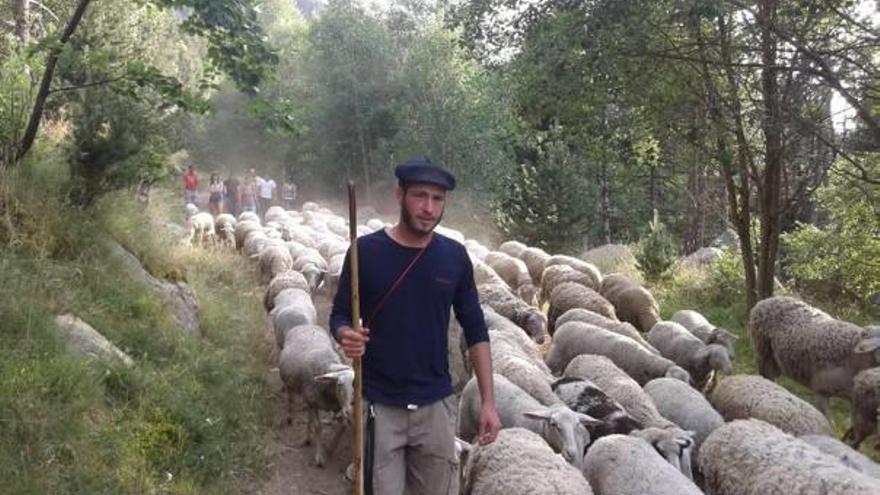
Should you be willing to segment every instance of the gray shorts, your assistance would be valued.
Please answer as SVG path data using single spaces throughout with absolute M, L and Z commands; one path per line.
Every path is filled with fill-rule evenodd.
M 445 399 L 413 409 L 389 406 L 373 403 L 374 429 L 373 495 L 379 495 L 449 495 L 457 484 L 458 462 L 455 456 L 454 442 L 456 409 L 455 396 L 451 395 Z

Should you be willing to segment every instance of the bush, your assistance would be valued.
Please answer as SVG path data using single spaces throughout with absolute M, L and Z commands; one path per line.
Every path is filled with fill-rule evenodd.
M 636 266 L 645 276 L 648 281 L 656 281 L 663 277 L 676 262 L 678 257 L 678 250 L 674 240 L 664 224 L 659 219 L 658 211 L 654 210 L 653 220 L 649 222 L 648 234 L 640 241 L 638 250 L 636 254 Z

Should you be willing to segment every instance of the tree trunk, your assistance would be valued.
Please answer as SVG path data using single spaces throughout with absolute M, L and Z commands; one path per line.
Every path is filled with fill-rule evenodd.
M 611 244 L 610 224 L 610 188 L 607 170 L 607 166 L 604 159 L 599 169 L 600 177 L 600 186 L 601 190 L 600 199 L 600 212 L 601 210 L 604 244 Z
M 64 46 L 74 33 L 80 23 L 91 0 L 79 0 L 73 14 L 69 20 L 58 42 L 50 50 L 46 59 L 45 68 L 26 129 L 12 163 L 19 162 L 31 148 L 36 138 L 47 98 L 48 98 L 58 58 Z
M 15 26 L 15 34 L 23 46 L 29 42 L 29 20 L 30 0 L 15 0 L 14 10 Z
M 776 12 L 776 0 L 762 0 L 759 4 L 757 20 L 761 30 L 761 56 L 762 60 L 761 89 L 764 102 L 764 112 L 762 127 L 765 143 L 764 167 L 760 195 L 761 243 L 759 251 L 757 288 L 759 300 L 773 296 L 775 274 L 775 265 L 778 249 L 780 230 L 780 191 L 783 163 L 782 119 L 778 81 L 777 56 L 777 42 L 775 34 Z

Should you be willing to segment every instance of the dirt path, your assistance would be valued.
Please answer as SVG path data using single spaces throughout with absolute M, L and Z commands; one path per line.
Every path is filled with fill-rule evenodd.
M 255 492 L 260 495 L 341 495 L 351 493 L 351 484 L 344 479 L 344 472 L 351 459 L 351 431 L 348 427 L 343 434 L 336 449 L 331 453 L 328 448 L 326 465 L 319 469 L 314 463 L 314 447 L 303 445 L 306 429 L 306 414 L 301 402 L 297 401 L 300 406 L 294 413 L 291 425 L 287 421 L 287 400 L 276 372 L 268 379 L 275 396 L 273 405 L 275 430 L 269 441 L 273 459 L 268 482 Z M 324 326 L 328 320 L 330 305 L 329 297 L 319 293 L 314 298 L 320 324 Z M 336 428 L 325 427 L 323 432 L 325 443 L 328 447 Z M 274 347 L 274 337 L 267 332 L 267 338 Z

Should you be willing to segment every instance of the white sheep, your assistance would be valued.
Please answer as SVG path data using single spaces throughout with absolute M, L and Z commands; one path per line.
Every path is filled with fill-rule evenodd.
M 811 405 L 793 394 L 780 385 L 756 375 L 735 375 L 722 379 L 709 394 L 709 401 L 722 415 L 728 422 L 735 419 L 756 418 L 765 421 L 791 434 L 800 435 L 813 433 L 831 435 L 833 430 L 827 419 Z
M 293 268 L 293 260 L 287 247 L 283 244 L 272 244 L 264 247 L 258 256 L 258 264 L 260 276 L 263 283 L 268 283 L 277 275 Z
M 824 414 L 828 415 L 828 401 L 831 396 L 849 398 L 853 384 L 853 377 L 861 370 L 880 365 L 880 334 L 835 318 L 799 300 L 788 297 L 773 297 L 759 302 L 752 309 L 749 320 L 749 330 L 757 356 L 759 373 L 766 378 L 773 379 L 781 375 L 788 376 L 812 390 L 816 395 L 817 406 Z
M 206 212 L 201 212 L 195 214 L 188 218 L 187 222 L 188 228 L 188 242 L 192 245 L 203 245 L 207 242 L 213 242 L 215 238 L 214 220 L 211 214 Z
M 602 281 L 600 294 L 613 304 L 617 318 L 631 323 L 642 332 L 647 332 L 660 320 L 659 313 L 659 306 L 651 293 L 624 275 L 618 273 L 606 276 Z
M 244 240 L 243 249 L 244 254 L 249 258 L 254 259 L 265 247 L 270 240 L 262 230 L 254 230 L 249 233 Z
M 239 222 L 250 221 L 258 224 L 262 223 L 259 217 L 256 213 L 248 211 L 244 211 L 239 214 L 238 219 Z
M 191 203 L 187 203 L 185 206 L 186 217 L 189 218 L 198 213 L 199 211 L 198 207 L 195 204 Z
M 471 449 L 463 472 L 462 495 L 589 495 L 593 493 L 587 481 L 578 470 L 560 458 L 546 443 L 540 436 L 526 429 L 517 427 L 501 430 L 493 443 L 483 446 L 476 446 Z
M 504 252 L 514 257 L 522 259 L 521 255 L 524 250 L 528 248 L 528 246 L 518 241 L 511 240 L 503 242 L 498 248 L 498 251 Z
M 293 269 L 302 273 L 308 281 L 312 291 L 316 290 L 321 284 L 327 271 L 327 262 L 316 249 L 312 249 L 307 247 L 307 248 L 299 252 L 293 261 Z
M 525 330 L 528 335 L 538 343 L 543 343 L 546 336 L 546 319 L 539 309 L 528 304 L 513 294 L 505 285 L 495 284 L 483 284 L 477 286 L 480 300 L 482 304 L 490 306 L 499 314 L 509 319 Z
M 549 369 L 545 365 L 542 352 L 538 345 L 530 338 L 522 328 L 497 313 L 488 306 L 483 305 L 484 320 L 490 332 L 495 332 L 499 334 L 497 338 L 509 342 L 518 348 L 520 353 L 530 359 L 548 373 L 550 373 Z
M 698 391 L 678 380 L 667 378 L 657 378 L 649 382 L 644 386 L 644 390 L 651 398 L 660 414 L 667 419 L 675 423 L 684 430 L 693 432 L 694 448 L 694 454 L 698 454 L 701 445 L 711 432 L 724 424 L 724 419 Z
M 542 273 L 540 280 L 540 303 L 549 301 L 552 291 L 559 285 L 565 282 L 572 282 L 577 283 L 594 290 L 598 287 L 593 286 L 593 280 L 588 274 L 578 271 L 568 265 L 560 264 L 546 267 Z
M 703 495 L 698 487 L 670 464 L 661 458 L 648 442 L 636 436 L 619 435 L 615 434 L 598 439 L 590 448 L 585 458 L 584 475 L 597 495 Z
M 880 366 L 860 372 L 854 379 L 854 384 L 852 397 L 851 426 L 845 437 L 850 441 L 854 448 L 858 448 L 864 440 L 873 434 L 880 440 Z M 880 442 L 876 448 L 880 449 Z
M 499 285 L 504 286 L 510 289 L 506 282 L 488 265 L 478 259 L 471 259 L 473 267 L 474 279 L 475 284 L 478 288 L 481 285 Z
M 673 314 L 671 320 L 681 325 L 697 337 L 706 344 L 718 344 L 722 345 L 726 348 L 731 359 L 735 359 L 735 354 L 734 343 L 739 337 L 735 334 L 712 324 L 702 315 L 696 311 L 690 310 L 680 310 Z
M 528 268 L 529 273 L 533 281 L 539 281 L 545 267 L 545 263 L 549 260 L 551 256 L 541 248 L 533 247 L 528 247 L 520 253 L 519 258 L 523 260 Z
M 233 215 L 226 213 L 222 213 L 215 218 L 215 229 L 221 244 L 228 249 L 235 249 L 236 245 L 235 236 L 235 230 L 237 222 Z
M 552 372 L 560 372 L 576 357 L 581 354 L 597 354 L 606 356 L 641 385 L 652 379 L 665 376 L 678 379 L 690 383 L 689 373 L 671 361 L 646 349 L 632 339 L 590 324 L 573 321 L 563 325 L 557 330 L 545 360 Z
M 285 343 L 285 338 L 292 328 L 303 325 L 314 325 L 317 321 L 317 311 L 308 292 L 301 289 L 284 289 L 275 298 L 274 308 L 270 314 L 277 345 L 281 348 Z
M 520 355 L 504 352 L 507 350 L 499 348 L 501 352 L 493 350 L 492 355 L 492 368 L 494 372 L 506 378 L 526 392 L 544 406 L 552 406 L 564 403 L 553 391 L 551 385 L 554 380 L 553 376 L 542 369 L 529 359 Z
M 524 285 L 533 283 L 529 274 L 528 269 L 523 261 L 500 251 L 492 251 L 487 254 L 483 260 L 489 266 L 506 282 L 508 286 L 515 290 Z
M 242 250 L 246 239 L 252 232 L 258 231 L 262 233 L 262 227 L 259 222 L 255 222 L 251 220 L 240 220 L 237 224 L 234 232 L 237 249 Z
M 547 259 L 544 265 L 544 271 L 548 267 L 558 265 L 565 265 L 589 276 L 591 281 L 590 288 L 598 290 L 602 281 L 602 276 L 598 269 L 595 265 L 571 256 L 563 255 L 554 255 Z
M 868 457 L 837 439 L 829 436 L 811 434 L 798 437 L 801 440 L 811 445 L 824 453 L 834 457 L 843 464 L 850 468 L 872 477 L 876 479 L 880 479 L 880 465 L 873 461 Z
M 320 419 L 319 411 L 340 412 L 343 419 L 350 421 L 352 410 L 353 385 L 354 373 L 352 368 L 341 363 L 338 355 L 335 351 L 329 333 L 321 327 L 313 325 L 306 325 L 293 328 L 287 334 L 283 349 L 279 357 L 279 372 L 288 394 L 288 412 L 292 415 L 295 394 L 300 395 L 306 404 L 308 417 L 307 440 L 315 445 L 315 464 L 320 467 L 324 465 L 326 457 L 321 437 L 322 423 Z
M 589 310 L 611 319 L 617 319 L 614 306 L 597 292 L 578 283 L 572 282 L 564 282 L 554 287 L 549 300 L 550 304 L 548 312 L 548 328 L 552 336 L 555 331 L 557 319 L 566 312 L 575 308 L 580 308 Z
M 268 312 L 275 308 L 275 298 L 282 290 L 295 288 L 309 292 L 309 288 L 308 283 L 302 274 L 293 270 L 290 270 L 277 274 L 269 283 L 265 292 L 263 302 L 265 310 Z
M 497 412 L 504 428 L 523 427 L 540 435 L 555 451 L 560 452 L 565 460 L 578 468 L 582 468 L 583 455 L 590 440 L 587 426 L 601 424 L 598 420 L 571 410 L 563 405 L 549 407 L 541 405 L 537 400 L 502 376 L 494 373 L 494 394 Z M 459 436 L 466 440 L 472 440 L 477 436 L 481 405 L 481 401 L 475 376 L 467 383 L 462 392 L 459 408 Z
M 270 206 L 264 214 L 264 219 L 267 223 L 275 221 L 276 222 L 281 221 L 289 217 L 285 209 L 279 206 Z
M 468 253 L 470 257 L 483 261 L 490 251 L 488 248 L 478 241 L 471 239 L 467 239 L 464 244 Z
M 732 373 L 733 367 L 726 348 L 718 344 L 707 345 L 679 324 L 669 321 L 660 321 L 646 335 L 647 341 L 657 349 L 661 355 L 681 366 L 688 371 L 697 384 L 704 384 L 712 371 L 720 372 L 728 375 Z
M 661 353 L 645 339 L 644 336 L 629 323 L 611 319 L 589 310 L 581 308 L 574 308 L 565 312 L 556 320 L 555 325 L 558 327 L 570 321 L 578 321 L 594 325 L 605 329 L 631 338 L 652 352 L 659 354 Z
M 606 357 L 588 354 L 582 354 L 571 361 L 564 373 L 565 378 L 583 378 L 591 381 L 609 396 L 623 406 L 629 415 L 645 428 L 657 428 L 645 435 L 652 438 L 653 444 L 663 458 L 668 460 L 688 478 L 692 478 L 690 449 L 693 444 L 692 433 L 684 430 L 661 415 L 648 395 L 633 379 Z M 673 457 L 679 455 L 678 460 Z
M 699 456 L 699 462 L 704 474 L 707 492 L 717 495 L 810 494 L 835 495 L 875 495 L 880 493 L 880 481 L 847 467 L 835 458 L 763 421 L 751 419 L 734 421 L 717 428 L 703 443 Z

